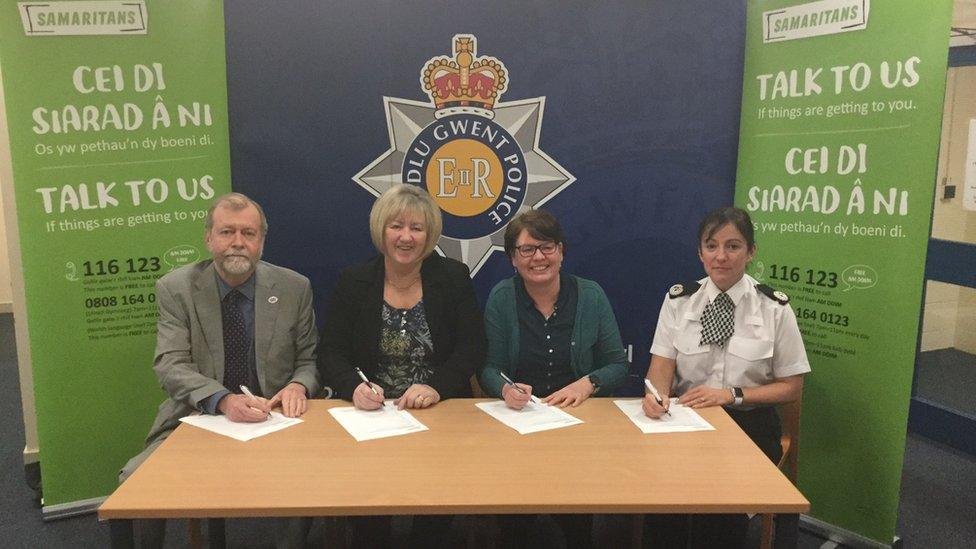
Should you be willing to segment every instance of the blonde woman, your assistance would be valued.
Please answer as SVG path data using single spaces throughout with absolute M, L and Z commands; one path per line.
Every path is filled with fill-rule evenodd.
M 470 376 L 483 365 L 486 346 L 481 312 L 466 265 L 433 253 L 442 229 L 440 211 L 429 194 L 418 187 L 401 183 L 386 191 L 373 205 L 369 220 L 372 242 L 380 254 L 367 262 L 344 269 L 336 284 L 320 340 L 318 363 L 322 376 L 341 398 L 352 401 L 358 409 L 373 410 L 382 407 L 384 399 L 393 398 L 400 409 L 427 408 L 446 398 L 471 396 Z M 354 547 L 387 547 L 391 545 L 391 517 L 349 517 Z M 449 531 L 452 516 L 416 516 L 410 535 L 409 547 L 436 547 Z M 367 385 L 355 369 L 359 368 L 370 381 Z M 382 470 L 368 474 L 387 474 Z
M 321 337 L 318 360 L 322 375 L 341 398 L 352 401 L 356 407 L 366 410 L 379 408 L 385 398 L 394 398 L 399 408 L 427 408 L 446 398 L 470 396 L 470 377 L 484 363 L 485 345 L 483 322 L 467 267 L 461 263 L 432 253 L 441 233 L 442 222 L 439 209 L 427 192 L 415 186 L 402 184 L 392 187 L 375 202 L 369 218 L 372 241 L 380 255 L 365 263 L 344 269 L 337 282 Z M 363 382 L 355 368 L 360 368 L 372 383 Z

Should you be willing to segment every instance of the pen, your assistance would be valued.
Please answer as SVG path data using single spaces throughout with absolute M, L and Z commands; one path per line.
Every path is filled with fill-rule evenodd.
M 374 394 L 374 395 L 379 396 L 379 394 L 373 385 L 361 369 L 357 367 L 354 367 L 356 372 L 361 379 Z M 384 402 L 382 407 L 384 410 L 388 410 L 392 411 L 393 407 L 392 403 Z
M 374 394 L 374 395 L 379 396 L 379 394 L 373 386 L 367 377 L 361 369 L 357 367 L 354 367 L 356 372 L 361 379 Z
M 244 385 L 240 385 L 240 388 L 243 393 L 248 397 L 252 399 L 256 399 L 257 397 L 250 391 L 248 387 Z M 271 417 L 270 412 L 269 413 L 268 417 Z M 256 408 L 250 407 L 254 410 Z
M 648 379 L 644 377 L 644 383 L 647 388 L 651 393 L 659 405 L 663 407 L 663 402 L 658 392 Z M 665 413 L 671 417 L 669 410 L 665 410 Z
M 511 379 L 503 372 L 499 371 L 500 375 L 506 383 L 522 394 L 527 394 L 525 390 L 520 387 Z M 530 399 L 537 404 L 541 402 L 538 398 L 533 395 L 530 395 Z

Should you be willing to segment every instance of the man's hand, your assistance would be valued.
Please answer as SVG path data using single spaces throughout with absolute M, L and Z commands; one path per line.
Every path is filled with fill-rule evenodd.
M 271 409 L 280 402 L 283 415 L 290 418 L 298 417 L 304 414 L 307 409 L 307 399 L 305 386 L 296 382 L 291 382 L 273 396 L 269 402 Z
M 577 406 L 583 402 L 595 392 L 595 388 L 587 376 L 580 379 L 542 399 L 545 403 L 563 408 L 567 406 Z
M 272 407 L 268 400 L 258 397 L 251 398 L 244 395 L 230 393 L 223 397 L 218 403 L 218 409 L 223 414 L 231 421 L 236 422 L 260 422 L 267 419 Z

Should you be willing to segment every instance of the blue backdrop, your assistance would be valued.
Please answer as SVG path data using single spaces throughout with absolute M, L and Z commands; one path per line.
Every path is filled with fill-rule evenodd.
M 555 1 L 435 2 L 371 1 L 352 2 L 235 0 L 225 3 L 228 85 L 233 187 L 264 204 L 271 225 L 264 258 L 304 273 L 312 280 L 320 323 L 340 268 L 374 255 L 366 222 L 374 197 L 351 178 L 390 147 L 382 96 L 429 101 L 419 82 L 420 71 L 431 56 L 451 56 L 452 36 L 465 32 L 477 36 L 477 52 L 503 61 L 511 79 L 502 102 L 546 96 L 540 147 L 578 179 L 544 206 L 559 218 L 568 236 L 564 270 L 598 281 L 607 292 L 615 310 L 625 345 L 633 345 L 634 373 L 643 374 L 649 361 L 648 350 L 661 301 L 671 283 L 704 276 L 696 251 L 696 223 L 707 210 L 732 203 L 742 83 L 745 1 L 689 1 L 569 2 Z M 482 305 L 492 285 L 514 272 L 506 256 L 496 251 L 474 278 Z M 634 383 L 624 392 L 643 393 Z

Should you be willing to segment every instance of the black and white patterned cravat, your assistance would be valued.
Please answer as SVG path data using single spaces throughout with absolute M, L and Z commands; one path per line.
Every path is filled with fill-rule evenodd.
M 238 290 L 231 290 L 225 297 L 222 303 L 224 350 L 224 387 L 234 393 L 241 393 L 240 386 L 248 384 L 247 357 L 249 343 L 243 314 L 239 303 L 245 298 Z
M 723 347 L 734 332 L 734 312 L 735 306 L 727 293 L 722 292 L 710 303 L 705 307 L 701 319 L 702 328 L 700 345 L 715 343 Z

